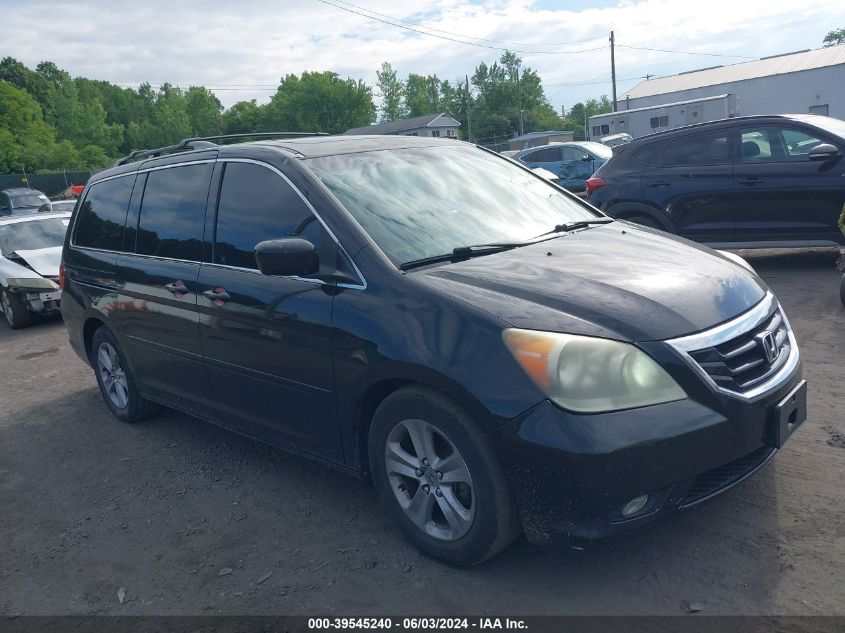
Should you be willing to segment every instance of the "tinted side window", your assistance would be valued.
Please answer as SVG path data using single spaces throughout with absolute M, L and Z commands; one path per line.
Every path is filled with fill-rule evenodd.
M 135 179 L 134 175 L 116 178 L 91 185 L 80 209 L 75 231 L 75 245 L 117 251 L 122 249 L 123 233 L 127 209 Z
M 718 133 L 704 134 L 692 136 L 687 136 L 670 141 L 662 156 L 662 163 L 663 167 L 694 165 L 712 165 L 729 163 L 730 151 L 727 131 Z
M 745 128 L 741 129 L 740 146 L 741 161 L 746 163 L 771 162 L 806 161 L 810 150 L 824 141 L 802 130 L 777 126 L 763 126 L 754 128 Z
M 666 142 L 659 142 L 655 143 L 651 143 L 634 149 L 631 155 L 632 159 L 643 164 L 651 166 L 657 165 L 660 161 L 661 155 L 666 145 Z
M 149 172 L 141 206 L 137 238 L 137 253 L 182 260 L 201 261 L 205 212 L 213 164 L 208 163 L 163 169 Z
M 563 160 L 565 162 L 569 162 L 578 161 L 582 160 L 584 156 L 590 156 L 586 151 L 576 147 L 567 146 L 567 147 L 562 148 Z
M 214 262 L 225 265 L 257 269 L 253 248 L 260 242 L 292 235 L 297 231 L 319 246 L 321 226 L 316 220 L 302 226 L 304 220 L 313 216 L 311 211 L 294 190 L 277 174 L 267 168 L 254 164 L 233 162 L 226 164 L 218 205 L 214 254 Z
M 551 147 L 530 154 L 524 157 L 525 162 L 556 162 L 561 160 L 561 147 Z

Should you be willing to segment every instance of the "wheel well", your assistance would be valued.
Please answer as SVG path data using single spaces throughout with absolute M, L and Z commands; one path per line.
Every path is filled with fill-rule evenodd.
M 387 379 L 370 386 L 362 398 L 358 407 L 356 418 L 358 422 L 357 427 L 357 437 L 358 457 L 361 469 L 365 473 L 369 473 L 368 444 L 368 434 L 373 415 L 381 403 L 391 394 L 401 388 L 413 384 L 419 384 L 414 381 L 405 379 Z
M 91 353 L 91 344 L 94 334 L 98 328 L 104 325 L 102 321 L 96 318 L 89 318 L 85 323 L 83 329 L 83 339 L 86 352 L 90 364 L 92 358 Z

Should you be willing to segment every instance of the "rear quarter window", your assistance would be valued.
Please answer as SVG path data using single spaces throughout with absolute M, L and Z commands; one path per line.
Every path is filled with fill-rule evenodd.
M 635 161 L 643 165 L 652 166 L 659 164 L 660 158 L 666 145 L 665 141 L 646 144 L 628 151 L 630 151 L 630 159 Z
M 127 210 L 136 175 L 132 174 L 107 180 L 91 185 L 81 206 L 76 224 L 74 244 L 78 246 L 117 251 L 122 249 L 123 233 Z

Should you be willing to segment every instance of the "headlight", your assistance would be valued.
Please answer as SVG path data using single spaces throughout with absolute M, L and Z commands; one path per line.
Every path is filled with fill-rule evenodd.
M 45 278 L 38 277 L 36 278 L 8 278 L 8 286 L 10 287 L 27 289 L 48 290 L 54 290 L 60 287 L 50 280 Z
M 515 329 L 508 329 L 503 332 L 503 340 L 517 361 L 540 389 L 554 402 L 566 409 L 579 412 L 593 413 L 639 407 L 683 399 L 687 395 L 670 375 L 648 355 L 633 345 L 605 339 L 557 333 Z

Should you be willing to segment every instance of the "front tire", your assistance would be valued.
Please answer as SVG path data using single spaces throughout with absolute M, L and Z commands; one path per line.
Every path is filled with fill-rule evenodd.
M 138 390 L 124 355 L 115 337 L 105 326 L 101 326 L 95 332 L 92 339 L 91 356 L 96 378 L 103 399 L 114 415 L 123 421 L 133 423 L 152 416 L 160 410 L 160 406 L 145 399 Z
M 464 566 L 477 564 L 495 555 L 511 543 L 520 533 L 518 513 L 501 464 L 489 440 L 468 413 L 443 394 L 421 386 L 401 388 L 386 398 L 374 414 L 369 434 L 368 452 L 373 481 L 382 504 L 408 540 L 429 556 L 450 564 Z
M 32 313 L 28 310 L 22 297 L 18 294 L 5 289 L 0 289 L 0 302 L 7 323 L 11 329 L 19 329 L 27 327 L 32 324 Z

